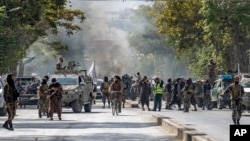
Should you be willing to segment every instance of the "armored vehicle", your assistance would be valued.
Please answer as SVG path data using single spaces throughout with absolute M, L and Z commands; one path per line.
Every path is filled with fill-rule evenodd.
M 52 78 L 56 78 L 57 82 L 59 82 L 61 85 L 63 89 L 62 98 L 62 106 L 65 107 L 71 107 L 74 113 L 80 113 L 82 110 L 83 105 L 84 107 L 85 112 L 91 112 L 92 106 L 93 83 L 92 79 L 88 76 L 86 74 L 86 70 L 79 71 L 75 70 L 69 70 L 71 69 L 67 70 L 59 70 L 55 71 L 55 74 L 51 75 L 50 78 L 50 83 Z
M 31 77 L 32 76 L 29 76 L 25 77 L 17 77 L 15 81 L 17 81 L 17 85 L 16 87 L 18 91 L 20 94 L 19 100 L 19 104 L 20 108 L 25 108 L 27 104 L 28 105 L 38 105 L 38 103 L 37 88 L 40 84 L 40 82 L 39 78 Z

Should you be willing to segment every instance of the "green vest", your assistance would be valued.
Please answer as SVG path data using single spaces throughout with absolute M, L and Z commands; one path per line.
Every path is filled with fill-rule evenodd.
M 163 94 L 163 89 L 164 88 L 160 87 L 160 84 L 156 84 L 155 86 L 154 84 L 154 94 Z

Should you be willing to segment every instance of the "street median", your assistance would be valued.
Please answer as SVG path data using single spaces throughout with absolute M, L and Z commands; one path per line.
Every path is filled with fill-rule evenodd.
M 152 120 L 157 123 L 157 125 L 161 126 L 169 133 L 175 134 L 177 139 L 183 141 L 216 141 L 216 140 L 208 136 L 207 134 L 200 132 L 193 128 L 191 128 L 186 125 L 180 123 L 169 117 L 164 116 L 159 114 L 156 114 L 152 115 Z

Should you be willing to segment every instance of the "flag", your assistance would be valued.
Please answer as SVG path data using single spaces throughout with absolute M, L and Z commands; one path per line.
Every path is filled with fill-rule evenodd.
M 92 63 L 92 64 L 89 69 L 87 73 L 93 80 L 94 83 L 98 82 L 97 81 L 97 79 L 95 67 L 95 59 Z

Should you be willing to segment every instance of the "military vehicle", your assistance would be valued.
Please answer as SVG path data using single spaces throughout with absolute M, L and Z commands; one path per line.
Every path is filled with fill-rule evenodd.
M 28 105 L 38 105 L 38 103 L 37 88 L 40 84 L 40 81 L 38 77 L 37 78 L 33 76 L 29 76 L 25 77 L 24 76 L 22 77 L 17 77 L 15 81 L 17 81 L 17 85 L 16 87 L 19 93 L 20 93 L 19 101 L 18 105 L 19 103 L 20 108 L 25 108 L 27 104 Z
M 233 75 L 219 75 L 219 79 L 218 79 L 214 82 L 213 87 L 211 91 L 211 108 L 213 108 L 218 107 L 219 109 L 226 108 L 227 104 L 230 109 L 231 107 L 230 93 L 229 92 L 225 92 L 225 90 L 232 82 L 233 84 Z
M 56 78 L 57 82 L 59 82 L 61 85 L 63 89 L 62 98 L 62 106 L 65 107 L 71 107 L 74 113 L 80 113 L 82 110 L 83 105 L 84 107 L 84 111 L 87 112 L 91 112 L 92 106 L 92 102 L 93 84 L 93 80 L 86 74 L 86 70 L 80 70 L 80 71 L 69 69 L 65 69 L 67 70 L 59 70 L 55 71 L 55 74 L 51 75 L 50 76 L 50 84 L 52 78 Z

